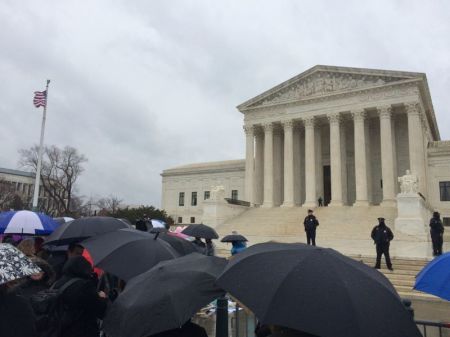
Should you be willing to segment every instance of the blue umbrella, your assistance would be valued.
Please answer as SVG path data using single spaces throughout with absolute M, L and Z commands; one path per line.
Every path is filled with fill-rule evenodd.
M 450 301 L 450 251 L 434 259 L 423 268 L 416 277 L 416 282 L 414 286 L 414 289 L 427 293 L 435 295 L 444 299 Z
M 43 235 L 47 235 L 53 232 L 59 225 L 50 217 L 42 213 L 23 210 L 24 211 L 12 211 L 0 213 L 0 234 L 20 234 Z

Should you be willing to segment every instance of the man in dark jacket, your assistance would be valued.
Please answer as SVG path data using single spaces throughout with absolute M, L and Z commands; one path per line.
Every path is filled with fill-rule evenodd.
M 429 226 L 430 226 L 430 232 L 432 241 L 433 249 L 433 256 L 437 256 L 442 255 L 443 238 L 444 228 L 444 227 L 440 218 L 440 213 L 435 211 L 432 218 L 431 218 Z
M 142 231 L 147 232 L 149 229 L 145 221 L 143 220 L 145 219 L 138 219 L 135 224 L 137 230 L 138 230 Z
M 375 268 L 380 270 L 381 260 L 381 256 L 384 254 L 387 266 L 389 270 L 393 271 L 392 264 L 390 258 L 389 251 L 390 241 L 393 241 L 394 236 L 390 228 L 386 226 L 384 217 L 378 218 L 379 224 L 374 227 L 371 233 L 371 238 L 373 239 L 376 246 L 376 251 L 377 255 Z
M 102 292 L 97 292 L 95 279 L 92 277 L 93 273 L 92 268 L 88 261 L 82 256 L 76 256 L 68 259 L 63 270 L 63 276 L 55 284 L 55 290 L 61 287 L 67 282 L 75 278 L 80 279 L 69 286 L 62 295 L 62 299 L 65 307 L 65 310 L 62 321 L 62 335 L 65 337 L 97 337 L 99 334 L 97 319 L 102 317 L 106 308 L 106 295 Z
M 307 244 L 310 246 L 311 242 L 314 247 L 316 244 L 315 240 L 316 236 L 316 227 L 320 225 L 317 219 L 313 214 L 313 210 L 309 209 L 308 211 L 308 215 L 305 217 L 304 222 L 304 226 L 307 238 Z

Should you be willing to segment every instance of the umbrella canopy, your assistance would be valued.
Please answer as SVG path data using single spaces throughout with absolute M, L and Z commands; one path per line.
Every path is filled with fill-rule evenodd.
M 162 227 L 154 227 L 150 229 L 149 232 L 150 233 L 154 234 L 159 233 L 165 233 L 169 231 L 166 228 Z
M 152 218 L 151 223 L 154 229 L 155 228 L 166 228 L 166 223 L 164 221 L 156 219 L 153 219 Z
M 53 231 L 60 225 L 50 217 L 44 214 L 25 210 L 21 211 L 12 211 L 0 213 L 0 233 L 11 234 L 22 234 L 43 235 L 47 235 L 53 232 Z
M 232 235 L 227 235 L 221 239 L 221 242 L 245 242 L 249 241 L 243 236 L 239 234 L 230 234 Z
M 219 236 L 216 231 L 212 228 L 206 225 L 202 224 L 192 224 L 183 229 L 182 233 L 193 237 L 196 237 L 208 239 L 217 239 L 220 237 Z
M 168 243 L 152 234 L 132 229 L 125 229 L 112 232 L 105 233 L 86 240 L 80 243 L 90 252 L 94 265 L 126 281 L 137 275 L 149 270 L 158 263 L 165 260 L 173 259 L 180 256 Z
M 420 291 L 438 296 L 450 302 L 450 252 L 449 252 L 435 258 L 423 268 L 417 276 L 414 288 L 415 289 Z
M 69 222 L 74 220 L 74 218 L 70 217 L 57 217 L 52 219 L 60 225 L 65 224 L 63 223 Z
M 0 284 L 2 284 L 18 279 L 35 274 L 42 272 L 42 270 L 20 251 L 12 245 L 2 243 L 0 246 Z
M 164 241 L 165 241 L 173 247 L 177 252 L 180 256 L 188 255 L 189 254 L 195 252 L 197 252 L 197 250 L 193 243 L 185 239 L 179 237 L 168 232 L 169 233 L 160 233 L 158 237 L 159 238 Z
M 334 250 L 309 246 L 300 244 L 262 243 L 252 246 L 234 257 L 218 280 L 218 284 L 254 312 L 262 323 L 282 326 L 323 337 L 389 337 L 408 336 L 421 337 L 420 333 L 392 285 L 384 275 L 362 263 L 344 256 Z
M 69 222 L 62 225 L 49 236 L 46 241 L 46 245 L 66 245 L 75 242 L 79 242 L 90 237 L 124 228 L 130 228 L 125 222 L 115 218 L 109 217 L 83 217 Z
M 227 263 L 225 259 L 205 256 L 198 253 L 194 253 L 174 260 L 161 262 L 150 270 L 134 278 L 128 282 L 124 290 L 115 301 L 105 317 L 103 327 L 108 336 L 115 337 L 136 337 L 149 336 L 164 331 L 180 327 L 190 319 L 197 311 L 223 294 L 222 290 L 217 286 L 215 280 Z

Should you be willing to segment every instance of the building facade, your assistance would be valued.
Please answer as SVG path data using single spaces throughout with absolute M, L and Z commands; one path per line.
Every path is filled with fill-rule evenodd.
M 408 174 L 417 178 L 414 190 L 428 209 L 440 211 L 446 218 L 450 217 L 450 142 L 441 141 L 430 93 L 425 74 L 408 72 L 323 66 L 319 65 L 239 105 L 238 109 L 244 116 L 244 129 L 246 138 L 245 167 L 243 182 L 244 197 L 239 198 L 250 202 L 253 207 L 317 207 L 319 198 L 329 207 L 350 206 L 372 206 L 397 207 L 398 195 L 402 190 L 398 179 Z M 206 181 L 193 165 L 189 174 L 189 188 L 197 189 L 214 181 Z M 176 200 L 178 190 L 168 190 L 169 186 L 164 181 L 166 170 L 163 175 L 163 208 L 171 201 Z M 220 181 L 221 172 L 214 177 Z

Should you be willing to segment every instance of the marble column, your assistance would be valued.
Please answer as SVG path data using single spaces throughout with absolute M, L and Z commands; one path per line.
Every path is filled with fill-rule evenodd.
M 317 207 L 316 188 L 316 169 L 315 146 L 315 122 L 314 117 L 309 117 L 304 119 L 305 129 L 305 195 L 305 203 L 302 205 L 305 207 Z
M 264 133 L 260 130 L 255 130 L 255 158 L 254 187 L 254 201 L 255 205 L 262 205 L 263 201 L 264 171 Z
M 294 134 L 293 130 L 294 126 L 294 122 L 291 120 L 282 123 L 283 128 L 284 132 L 284 199 L 282 207 L 294 207 Z
M 424 138 L 420 113 L 420 107 L 419 103 L 415 102 L 406 104 L 406 108 L 408 120 L 408 132 L 410 167 L 411 173 L 418 177 L 419 192 L 426 196 L 426 178 Z M 405 174 L 403 171 L 401 175 Z
M 387 106 L 379 108 L 380 124 L 381 152 L 383 191 L 383 200 L 381 204 L 383 206 L 396 206 L 395 185 L 397 182 L 394 171 L 394 153 L 393 149 L 394 143 L 394 139 L 392 133 L 392 109 L 390 106 Z
M 330 126 L 330 154 L 331 176 L 331 201 L 329 206 L 343 206 L 342 195 L 342 165 L 341 142 L 341 118 L 339 113 L 334 113 L 328 115 Z
M 274 173 L 273 150 L 273 132 L 274 126 L 271 122 L 263 125 L 264 131 L 264 192 L 264 196 L 263 207 L 274 207 Z
M 354 122 L 354 147 L 355 169 L 356 200 L 355 201 L 354 206 L 369 206 L 368 195 L 368 177 L 367 173 L 366 136 L 365 132 L 366 130 L 365 123 L 366 113 L 363 109 L 358 111 L 353 111 L 352 114 Z
M 246 136 L 246 150 L 245 173 L 245 200 L 249 202 L 252 206 L 254 203 L 253 191 L 254 185 L 254 127 L 251 125 L 245 125 L 244 129 Z

